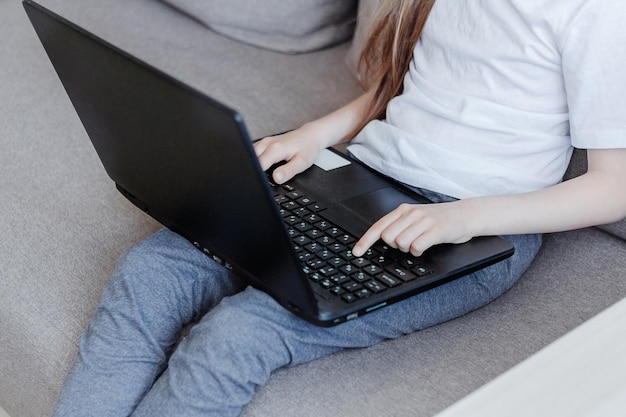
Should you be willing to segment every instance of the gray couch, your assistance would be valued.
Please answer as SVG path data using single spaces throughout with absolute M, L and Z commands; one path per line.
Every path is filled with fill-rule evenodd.
M 18 0 L 0 1 L 0 306 L 0 405 L 13 417 L 42 417 L 50 414 L 61 384 L 76 353 L 78 339 L 96 305 L 118 257 L 129 246 L 160 228 L 121 196 L 108 179 Z M 350 350 L 296 368 L 277 371 L 245 410 L 244 416 L 432 416 L 626 295 L 626 222 L 608 226 L 548 235 L 537 259 L 518 284 L 498 300 L 480 310 L 434 328 L 363 350 Z M 157 0 L 42 0 L 43 4 L 176 77 L 241 111 L 254 138 L 293 128 L 338 106 L 360 93 L 348 59 L 354 48 L 349 40 L 310 53 L 286 54 L 220 35 L 202 23 Z M 584 170 L 584 153 L 578 151 L 567 176 L 577 175 Z

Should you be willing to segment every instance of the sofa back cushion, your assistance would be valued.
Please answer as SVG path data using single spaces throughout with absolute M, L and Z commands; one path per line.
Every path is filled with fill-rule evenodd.
M 356 18 L 357 0 L 202 0 L 163 0 L 213 30 L 227 37 L 263 48 L 286 53 L 300 53 L 321 49 L 347 40 L 353 35 Z
M 348 66 L 359 79 L 362 79 L 359 75 L 358 66 L 360 55 L 364 47 L 370 32 L 373 28 L 374 19 L 376 14 L 376 8 L 380 6 L 378 0 L 360 0 L 358 7 L 357 22 L 354 35 L 353 40 L 346 56 L 346 62 Z

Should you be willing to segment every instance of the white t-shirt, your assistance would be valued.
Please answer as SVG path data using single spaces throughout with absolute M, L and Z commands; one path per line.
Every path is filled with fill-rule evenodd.
M 407 184 L 440 192 L 457 198 L 520 193 L 544 188 L 560 182 L 570 160 L 572 148 L 626 148 L 626 0 L 436 0 L 404 81 L 404 93 L 388 103 L 387 120 L 370 122 L 353 141 L 349 149 L 357 158 L 376 169 Z

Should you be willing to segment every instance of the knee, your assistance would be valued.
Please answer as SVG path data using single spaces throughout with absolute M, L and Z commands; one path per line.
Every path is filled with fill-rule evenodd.
M 121 256 L 117 264 L 114 278 L 125 277 L 144 277 L 144 279 L 156 279 L 162 276 L 170 277 L 179 274 L 184 265 L 199 265 L 207 261 L 205 256 L 186 240 L 179 235 L 167 229 L 163 229 L 131 247 Z M 187 275 L 190 272 L 186 270 Z
M 204 316 L 200 322 L 194 325 L 189 334 L 179 345 L 169 365 L 173 370 L 185 362 L 184 369 L 190 369 L 193 364 L 201 363 L 200 369 L 218 378 L 223 372 L 228 373 L 235 370 L 246 381 L 252 381 L 259 377 L 264 381 L 273 370 L 289 364 L 292 356 L 284 339 L 284 325 L 279 318 L 272 318 L 283 315 L 283 309 L 268 296 L 258 291 L 249 288 L 240 293 L 222 300 L 218 306 Z
M 498 297 L 511 288 L 520 278 L 529 267 L 541 247 L 543 237 L 539 234 L 521 235 L 507 236 L 504 238 L 514 245 L 515 249 L 514 253 L 510 258 L 478 271 L 475 274 L 478 284 L 494 299 Z
M 123 266 L 127 264 L 143 263 L 146 259 L 150 259 L 152 262 L 157 261 L 162 261 L 172 256 L 173 253 L 183 251 L 190 251 L 195 249 L 186 239 L 168 229 L 162 229 L 140 242 L 129 248 L 121 258 L 119 264 Z
M 121 294 L 125 297 L 134 297 L 141 295 L 154 298 L 166 296 L 169 290 L 176 286 L 188 286 L 185 281 L 193 281 L 198 272 L 194 273 L 194 268 L 189 267 L 189 262 L 183 262 L 184 259 L 191 260 L 198 256 L 204 256 L 183 238 L 165 228 L 128 249 L 120 258 L 109 283 L 107 293 Z
M 246 334 L 252 334 L 265 331 L 275 327 L 283 326 L 296 317 L 279 305 L 272 297 L 265 293 L 249 286 L 248 288 L 230 297 L 224 298 L 219 305 L 211 315 L 210 320 L 227 331 L 232 331 L 233 327 L 241 330 L 237 333 Z
M 272 297 L 261 291 L 248 287 L 248 288 L 232 296 L 225 298 L 191 330 L 199 334 L 210 335 L 212 339 L 221 340 L 225 343 L 238 345 L 242 349 L 248 351 L 256 346 L 271 346 L 277 343 L 282 344 L 286 330 L 294 326 L 293 321 L 298 319 L 278 304 Z M 236 346 L 230 346 L 229 351 L 236 350 Z

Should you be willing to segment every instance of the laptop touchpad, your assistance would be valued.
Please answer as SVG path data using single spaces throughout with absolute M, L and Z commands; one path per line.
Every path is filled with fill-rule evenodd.
M 399 206 L 401 203 L 419 204 L 430 203 L 426 198 L 420 199 L 420 195 L 411 196 L 401 191 L 391 187 L 387 187 L 375 191 L 352 198 L 341 202 L 340 205 L 346 208 L 371 223 L 376 221 Z

